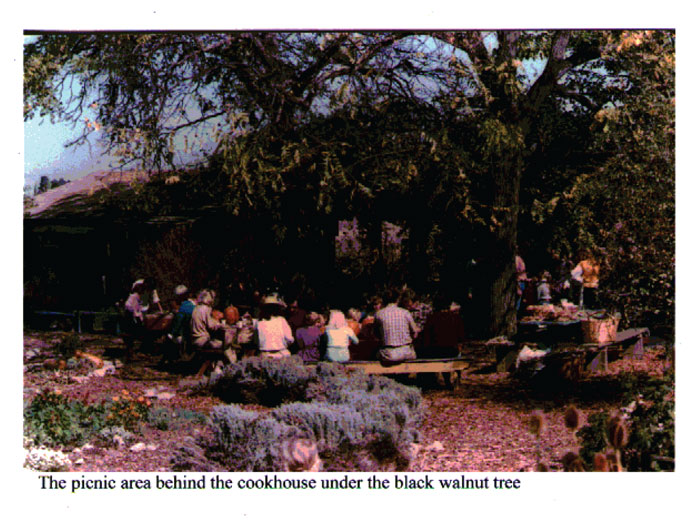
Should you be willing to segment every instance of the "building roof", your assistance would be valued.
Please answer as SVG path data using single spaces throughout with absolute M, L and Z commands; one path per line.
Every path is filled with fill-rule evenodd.
M 106 193 L 115 192 L 129 188 L 138 183 L 144 183 L 148 181 L 149 177 L 145 171 L 101 171 L 85 176 L 44 192 L 32 197 L 33 202 L 31 206 L 25 210 L 25 218 L 34 219 L 46 219 L 69 215 L 88 215 L 97 213 L 101 208 L 102 201 Z

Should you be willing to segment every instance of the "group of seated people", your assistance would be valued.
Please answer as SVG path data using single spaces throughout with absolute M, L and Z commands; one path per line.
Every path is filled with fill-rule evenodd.
M 231 363 L 244 356 L 258 354 L 263 357 L 281 357 L 297 354 L 306 362 L 321 361 L 345 362 L 352 359 L 379 360 L 386 363 L 394 363 L 417 358 L 449 358 L 459 355 L 459 344 L 465 340 L 464 326 L 459 312 L 446 295 L 437 295 L 427 318 L 420 317 L 421 326 L 416 321 L 416 308 L 411 291 L 406 289 L 389 294 L 385 297 L 374 296 L 365 312 L 352 308 L 346 311 L 331 309 L 325 314 L 303 309 L 296 301 L 287 306 L 276 293 L 262 298 L 255 320 L 248 311 L 241 318 L 237 308 L 230 306 L 223 313 L 213 308 L 216 298 L 215 291 L 202 289 L 194 298 L 186 287 L 181 285 L 175 289 L 176 309 L 168 335 L 171 340 L 179 344 L 190 346 L 195 350 L 220 350 Z M 145 295 L 145 286 L 140 284 L 127 302 L 126 308 L 132 315 L 132 323 L 143 322 L 143 313 L 140 299 Z

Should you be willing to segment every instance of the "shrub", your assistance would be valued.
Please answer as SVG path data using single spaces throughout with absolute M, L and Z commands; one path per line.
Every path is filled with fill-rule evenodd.
M 105 423 L 109 426 L 120 426 L 128 430 L 136 430 L 147 419 L 151 402 L 142 396 L 135 397 L 125 390 L 122 390 L 121 394 L 113 397 L 112 400 L 105 404 L 106 415 L 105 416 Z
M 671 372 L 660 379 L 630 375 L 623 380 L 623 385 L 628 389 L 622 401 L 627 405 L 621 408 L 621 416 L 629 430 L 629 436 L 620 452 L 623 466 L 629 471 L 656 471 L 673 468 L 675 453 L 675 415 L 674 380 Z M 581 456 L 587 464 L 592 466 L 595 454 L 605 451 L 609 445 L 609 430 L 610 417 L 605 413 L 597 413 L 588 417 L 589 425 L 581 429 L 578 434 L 581 441 Z
M 106 428 L 120 428 L 135 432 L 147 418 L 150 402 L 142 397 L 134 397 L 126 391 L 106 402 L 97 404 L 87 404 L 78 400 L 72 400 L 61 394 L 50 391 L 44 391 L 36 396 L 24 409 L 24 432 L 38 444 L 49 446 L 69 446 L 78 445 L 99 434 Z
M 210 383 L 210 389 L 212 393 L 226 402 L 257 403 L 273 407 L 285 402 L 295 401 L 304 397 L 307 387 L 314 377 L 312 368 L 304 366 L 302 360 L 297 357 L 281 359 L 252 357 L 245 359 L 238 363 L 226 366 L 222 373 L 212 379 Z
M 244 410 L 234 405 L 216 407 L 212 412 L 211 416 L 215 439 L 215 448 L 223 464 L 231 471 L 283 471 L 284 465 L 281 450 L 281 443 L 283 439 L 299 435 L 300 431 L 295 427 L 283 424 L 272 418 L 261 417 L 258 413 Z
M 151 408 L 148 413 L 147 420 L 149 424 L 158 429 L 164 431 L 170 429 L 171 425 L 172 417 L 172 413 L 170 409 L 162 407 L 158 407 L 156 408 Z
M 272 417 L 285 424 L 298 428 L 304 437 L 315 440 L 320 453 L 335 450 L 346 444 L 355 445 L 362 443 L 363 434 L 366 430 L 366 425 L 361 413 L 350 406 L 311 402 L 304 403 L 298 402 L 281 406 L 273 411 Z
M 132 443 L 135 437 L 134 433 L 125 429 L 120 426 L 108 426 L 99 431 L 97 438 L 102 444 L 111 445 L 115 443 L 115 437 L 118 436 L 126 443 Z
M 49 391 L 44 391 L 36 396 L 24 409 L 24 426 L 25 434 L 38 444 L 51 447 L 61 445 L 66 446 L 81 444 L 105 426 L 104 411 L 102 405 L 87 405 L 78 401 L 73 401 L 58 393 Z
M 331 461 L 342 454 L 354 460 L 359 453 L 381 464 L 391 463 L 396 467 L 405 467 L 409 461 L 410 444 L 417 440 L 419 426 L 423 416 L 420 391 L 380 376 L 370 376 L 361 371 L 348 369 L 340 364 L 322 363 L 310 368 L 293 359 L 246 360 L 225 370 L 211 385 L 215 393 L 225 394 L 228 401 L 251 402 L 267 404 L 271 402 L 290 402 L 275 409 L 264 419 L 257 413 L 234 406 L 219 406 L 212 415 L 215 432 L 215 450 L 225 454 L 228 467 L 234 470 L 271 470 L 280 467 L 279 448 L 281 436 L 297 435 L 314 440 L 326 468 L 336 468 Z

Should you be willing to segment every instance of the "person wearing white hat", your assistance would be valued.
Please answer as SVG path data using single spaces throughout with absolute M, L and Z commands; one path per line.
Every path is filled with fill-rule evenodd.
M 255 332 L 257 338 L 258 348 L 262 357 L 281 357 L 290 356 L 291 354 L 288 348 L 294 341 L 291 328 L 287 321 L 282 315 L 285 305 L 276 293 L 263 297 L 260 314 L 260 320 L 256 323 Z
M 136 289 L 140 289 L 143 312 L 148 311 L 149 305 L 145 303 L 148 296 L 148 292 L 150 292 L 150 299 L 153 305 L 158 308 L 159 312 L 163 312 L 158 293 L 155 287 L 153 279 L 149 277 L 150 278 L 136 280 L 132 285 L 132 293 L 136 291 Z

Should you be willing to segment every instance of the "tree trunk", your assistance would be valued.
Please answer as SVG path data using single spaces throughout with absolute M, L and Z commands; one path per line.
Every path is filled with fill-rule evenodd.
M 493 214 L 490 225 L 492 241 L 486 252 L 485 272 L 488 276 L 483 278 L 489 283 L 488 302 L 490 317 L 487 333 L 492 336 L 504 335 L 511 338 L 517 331 L 516 303 L 517 297 L 517 287 L 515 263 L 519 193 L 521 174 L 521 163 L 517 156 L 501 160 L 493 166 Z

